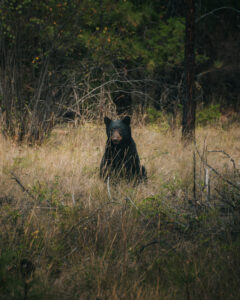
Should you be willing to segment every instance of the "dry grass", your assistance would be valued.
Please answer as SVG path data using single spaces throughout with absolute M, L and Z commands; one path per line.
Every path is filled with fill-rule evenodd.
M 219 219 L 217 210 L 196 212 L 196 208 L 188 205 L 192 201 L 193 175 L 193 145 L 184 147 L 180 141 L 181 133 L 162 133 L 158 127 L 133 127 L 133 134 L 141 160 L 148 172 L 148 184 L 135 187 L 122 182 L 117 186 L 111 188 L 111 199 L 105 185 L 99 178 L 99 166 L 106 140 L 104 127 L 86 123 L 84 126 L 75 129 L 66 127 L 55 129 L 50 138 L 40 147 L 17 146 L 1 137 L 0 144 L 0 165 L 1 217 L 0 215 L 2 257 L 0 268 L 4 281 L 2 291 L 7 299 L 22 299 L 23 289 L 23 281 L 16 266 L 22 258 L 27 258 L 34 262 L 36 269 L 33 280 L 29 280 L 29 297 L 33 299 L 217 299 L 234 299 L 239 291 L 238 284 L 239 273 L 234 266 L 239 262 L 235 255 L 239 249 L 239 236 L 233 239 L 231 230 L 228 226 L 232 221 L 228 214 L 228 222 Z M 208 150 L 223 150 L 228 153 L 240 169 L 240 128 L 232 126 L 227 132 L 219 128 L 198 128 L 197 133 L 197 146 L 200 152 L 206 154 L 206 145 Z M 221 173 L 231 176 L 232 162 L 222 153 L 208 153 L 208 163 Z M 197 196 L 202 205 L 207 192 L 200 188 L 204 171 L 199 156 L 196 161 L 198 186 Z M 221 186 L 225 183 L 212 174 L 212 184 Z M 217 195 L 212 190 L 212 202 L 216 200 Z M 229 239 L 223 243 L 219 242 L 219 237 Z M 15 284 L 9 284 L 13 277 Z M 24 186 L 25 191 L 21 188 L 20 183 Z M 232 285 L 227 282 L 231 279 Z

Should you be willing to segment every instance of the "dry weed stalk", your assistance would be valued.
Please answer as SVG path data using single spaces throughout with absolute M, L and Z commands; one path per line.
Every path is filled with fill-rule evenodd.
M 233 182 L 228 179 L 222 175 L 213 167 L 209 164 L 208 164 L 207 160 L 204 160 L 204 158 L 200 153 L 197 147 L 196 146 L 196 150 L 199 157 L 202 163 L 207 167 L 205 170 L 206 173 L 209 173 L 208 168 L 212 171 L 220 178 L 227 183 L 232 186 L 239 191 L 240 191 L 240 187 Z M 206 175 L 205 173 L 205 182 L 209 183 L 209 175 Z M 206 151 L 209 152 L 215 152 L 226 153 L 225 151 L 221 150 L 219 151 L 214 150 L 210 151 Z M 231 158 L 231 162 L 233 162 L 233 166 L 235 167 L 235 163 L 231 157 L 227 154 L 227 156 Z M 239 172 L 238 170 L 234 168 L 234 172 Z

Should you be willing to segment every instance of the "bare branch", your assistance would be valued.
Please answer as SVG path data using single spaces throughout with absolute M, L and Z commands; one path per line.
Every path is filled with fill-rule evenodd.
M 238 13 L 240 13 L 240 10 L 236 9 L 232 7 L 228 7 L 227 6 L 223 7 L 217 8 L 201 16 L 197 19 L 196 18 L 195 23 L 197 23 L 203 19 L 204 18 L 210 15 L 212 15 L 216 12 L 222 10 L 230 10 L 234 11 Z
M 222 153 L 229 158 L 233 165 L 234 171 L 238 171 L 238 169 L 236 167 L 235 161 L 233 159 L 230 155 L 223 150 L 208 150 L 208 152 L 217 153 Z
M 195 146 L 197 153 L 201 160 L 203 164 L 207 166 L 209 168 L 219 177 L 224 181 L 228 183 L 230 185 L 237 189 L 239 191 L 240 191 L 240 187 L 235 184 L 226 178 L 222 175 L 214 168 L 205 161 L 204 160 L 204 159 L 199 152 L 196 146 L 195 144 Z
M 35 200 L 34 196 L 32 195 L 30 191 L 26 188 L 24 186 L 21 182 L 19 178 L 12 172 L 11 171 L 12 179 L 16 181 L 17 184 L 21 187 L 22 191 L 27 193 L 31 198 Z
M 231 208 L 235 209 L 236 207 L 233 202 L 226 200 L 226 198 L 224 194 L 220 192 L 216 187 L 215 190 L 219 195 L 221 197 L 221 201 L 224 203 L 228 204 Z
M 127 202 L 128 200 L 132 205 L 141 215 L 145 217 L 145 216 L 142 211 L 138 208 L 134 202 L 130 197 L 127 197 L 125 198 Z
M 107 182 L 107 189 L 109 198 L 112 202 L 112 198 L 110 188 L 110 179 L 108 175 Z
M 146 80 L 121 80 L 113 79 L 108 81 L 107 81 L 98 86 L 94 88 L 90 91 L 87 93 L 77 101 L 76 102 L 73 106 L 74 106 L 85 101 L 86 100 L 92 97 L 94 97 L 98 95 L 98 92 L 96 95 L 95 92 L 106 86 L 116 83 L 137 83 L 150 82 L 154 82 L 156 83 L 157 81 L 145 79 Z M 136 91 L 134 92 L 141 94 L 142 94 L 142 92 Z M 77 89 L 76 86 L 75 88 Z

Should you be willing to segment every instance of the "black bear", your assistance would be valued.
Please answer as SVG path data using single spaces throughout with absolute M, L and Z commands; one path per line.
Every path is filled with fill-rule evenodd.
M 107 117 L 104 118 L 104 122 L 106 126 L 107 140 L 105 151 L 101 162 L 100 169 L 100 176 L 106 181 L 108 177 L 111 178 L 116 178 L 123 177 L 128 180 L 132 180 L 139 181 L 147 179 L 145 167 L 140 165 L 140 160 L 137 152 L 136 145 L 131 135 L 131 130 L 130 123 L 131 119 L 128 115 L 121 120 L 112 120 Z

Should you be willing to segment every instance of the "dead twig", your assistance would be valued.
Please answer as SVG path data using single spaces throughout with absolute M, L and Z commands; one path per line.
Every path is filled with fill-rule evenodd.
M 21 187 L 22 191 L 26 193 L 34 200 L 35 200 L 35 198 L 30 191 L 26 188 L 24 186 L 21 182 L 19 178 L 12 172 L 10 174 L 12 175 L 12 179 L 15 180 L 17 184 Z
M 214 15 L 215 12 L 222 10 L 231 10 L 239 14 L 240 14 L 240 10 L 239 10 L 233 7 L 225 6 L 223 7 L 221 7 L 214 9 L 211 11 L 201 16 L 197 19 L 196 18 L 195 23 L 197 23 L 204 18 L 210 15 Z
M 213 171 L 214 173 L 224 181 L 230 185 L 232 186 L 239 191 L 240 191 L 240 187 L 235 184 L 226 178 L 222 175 L 214 168 L 206 162 L 199 152 L 198 148 L 196 146 L 195 144 L 195 146 L 196 150 L 199 157 L 203 164 Z
M 227 153 L 223 150 L 208 150 L 209 153 L 222 153 L 229 158 L 230 161 L 232 162 L 235 174 L 236 172 L 240 172 L 239 171 L 236 167 L 236 165 L 234 159 Z
M 132 199 L 128 197 L 125 198 L 127 202 L 128 200 L 132 205 L 142 216 L 146 217 L 143 213 L 136 205 Z
M 94 219 L 99 212 L 107 205 L 112 204 L 121 204 L 115 201 L 110 201 L 105 203 L 98 208 L 92 213 L 83 218 L 78 222 L 71 227 L 65 234 L 63 238 L 64 240 L 74 229 L 75 228 L 79 226 L 86 226 L 87 223 L 89 223 L 89 221 L 94 220 Z
M 225 199 L 226 197 L 225 195 L 216 188 L 215 189 L 215 190 L 221 198 L 221 201 L 226 204 L 230 206 L 231 208 L 235 210 L 236 209 L 236 205 L 232 202 Z
M 194 148 L 193 150 L 193 195 L 195 206 L 197 201 L 196 194 L 196 152 Z
M 112 200 L 112 198 L 110 188 L 110 178 L 108 175 L 107 182 L 107 189 L 108 195 L 110 200 Z

